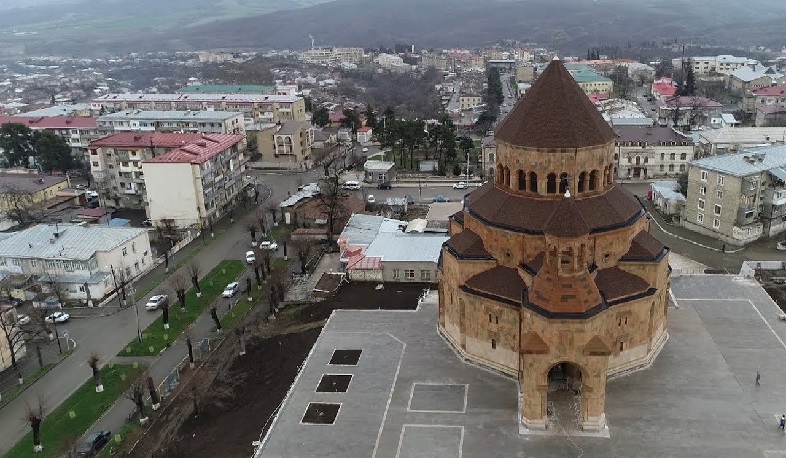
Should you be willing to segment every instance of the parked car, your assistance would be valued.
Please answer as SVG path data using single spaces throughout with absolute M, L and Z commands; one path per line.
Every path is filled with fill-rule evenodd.
M 228 284 L 225 289 L 222 293 L 222 297 L 226 298 L 230 298 L 232 297 L 238 292 L 239 288 L 239 283 L 237 282 L 233 282 L 229 284 Z
M 69 320 L 70 315 L 64 312 L 58 311 L 48 315 L 45 319 L 47 323 L 63 323 Z
M 362 150 L 363 153 L 368 153 L 369 151 L 370 150 L 366 147 L 363 147 Z
M 166 303 L 168 299 L 168 295 L 153 295 L 148 301 L 145 306 L 146 310 L 156 310 L 162 305 Z
M 98 198 L 99 196 L 99 194 L 94 190 L 88 190 L 87 189 L 86 194 L 88 197 L 89 198 Z
M 23 314 L 17 314 L 17 324 L 20 325 L 25 325 L 30 323 L 31 322 L 31 318 L 27 315 Z
M 454 184 L 453 185 L 453 189 L 466 189 L 468 188 L 468 184 L 465 182 L 461 181 Z
M 375 203 L 375 197 L 372 195 L 368 195 L 367 200 L 367 202 L 371 204 Z
M 34 308 L 47 309 L 63 309 L 62 305 L 59 300 L 55 297 L 49 297 L 41 301 L 33 301 Z
M 383 181 L 385 182 L 380 182 L 377 187 L 378 189 L 383 190 L 388 190 L 392 188 L 392 186 L 391 182 L 387 181 Z
M 254 264 L 256 261 L 256 259 L 254 251 L 247 251 L 245 255 L 246 262 L 249 264 Z
M 360 182 L 356 181 L 347 181 L 341 186 L 345 189 L 350 190 L 360 190 L 361 186 Z
M 152 220 L 148 219 L 145 219 L 141 224 L 142 227 L 152 227 L 153 225 Z
M 449 198 L 446 196 L 442 195 L 438 195 L 433 198 L 433 202 L 438 202 L 442 203 L 449 202 Z
M 276 242 L 268 241 L 261 241 L 259 245 L 260 250 L 261 249 L 273 251 L 277 250 L 277 244 Z
M 77 455 L 81 457 L 91 457 L 96 456 L 103 447 L 108 443 L 111 438 L 111 431 L 100 431 L 87 436 L 86 439 L 77 447 Z

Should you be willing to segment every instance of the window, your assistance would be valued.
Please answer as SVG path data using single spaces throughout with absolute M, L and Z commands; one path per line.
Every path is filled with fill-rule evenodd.
M 127 255 L 127 247 L 123 247 L 122 251 L 122 255 L 125 256 Z
M 660 164 L 659 168 L 662 173 L 665 169 L 665 165 L 664 164 Z
M 21 264 L 20 259 L 15 258 L 13 259 L 12 260 L 12 265 L 16 266 L 20 266 Z
M 85 286 L 83 285 L 79 285 L 78 290 L 80 293 L 84 293 L 85 291 Z
M 675 160 L 676 158 L 676 154 L 674 153 L 670 153 L 670 160 Z
M 699 194 L 702 195 L 706 195 L 706 188 L 705 186 L 701 186 L 699 189 Z
M 697 216 L 697 221 L 699 224 L 703 224 L 704 219 L 704 215 L 702 213 L 698 213 Z
M 624 351 L 624 342 L 620 342 L 619 345 L 619 352 Z
M 720 220 L 717 218 L 716 217 L 713 221 L 713 228 L 718 229 L 720 225 Z
M 99 162 L 95 161 L 93 161 L 92 164 L 93 167 L 97 167 L 99 166 Z
M 135 243 L 136 242 L 132 242 L 132 252 L 136 253 L 134 252 L 136 252 Z
M 492 315 L 490 312 L 488 317 L 489 319 L 489 323 L 492 323 Z
M 719 216 L 720 214 L 721 216 L 721 212 L 722 208 L 721 205 L 717 205 L 717 203 L 714 207 L 714 214 Z
M 716 198 L 720 200 L 723 198 L 723 191 L 721 190 L 717 190 L 716 193 Z
M 0 266 L 6 266 L 7 263 L 6 258 L 0 258 Z
M 724 183 L 724 176 L 722 175 L 718 175 L 717 178 L 717 184 L 722 186 Z
M 408 279 L 414 279 L 415 275 L 415 273 L 414 269 L 407 269 L 403 272 L 405 273 L 405 278 Z
M 495 324 L 499 324 L 499 317 L 495 315 Z
M 630 155 L 627 159 L 629 160 L 627 161 L 630 165 L 632 162 L 632 158 Z
M 680 158 L 680 160 L 686 160 L 687 156 L 687 154 L 685 153 L 681 153 Z
M 684 172 L 686 168 L 685 164 L 680 164 L 679 169 L 682 172 Z
M 708 177 L 708 172 L 703 170 L 701 172 L 701 181 L 707 181 Z
M 698 209 L 703 210 L 705 207 L 705 203 L 704 199 L 698 199 Z
M 122 167 L 127 167 L 129 166 L 129 162 L 125 161 L 124 161 L 120 163 Z
M 661 161 L 665 160 L 665 153 L 661 153 L 660 157 Z
M 496 343 L 496 339 L 491 339 L 491 343 L 492 349 L 496 349 L 497 344 Z
M 431 274 L 430 270 L 421 270 L 420 273 L 420 277 L 421 281 L 430 281 L 431 279 Z
M 135 269 L 138 273 L 140 271 L 140 267 L 139 262 L 135 262 L 134 267 L 135 265 Z

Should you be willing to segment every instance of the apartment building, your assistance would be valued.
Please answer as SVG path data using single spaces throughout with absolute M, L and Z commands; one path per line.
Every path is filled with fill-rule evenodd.
M 285 95 L 208 93 L 190 94 L 124 94 L 109 94 L 94 98 L 91 102 L 91 107 L 96 110 L 102 109 L 106 112 L 113 112 L 125 110 L 191 111 L 219 111 L 240 112 L 244 114 L 246 122 L 277 122 L 287 120 L 306 121 L 305 101 L 302 97 Z
M 688 190 L 682 223 L 684 227 L 716 238 L 733 245 L 743 245 L 764 237 L 771 237 L 786 231 L 786 145 L 747 149 L 738 153 L 709 157 L 697 160 L 690 164 L 688 179 Z
M 115 289 L 115 282 L 119 274 L 130 280 L 141 274 L 152 265 L 153 259 L 147 230 L 139 228 L 123 228 L 100 225 L 40 224 L 14 233 L 0 241 L 0 275 L 23 275 L 31 278 L 33 284 L 39 284 L 45 293 L 51 291 L 53 283 L 62 285 L 70 300 L 83 300 L 100 299 Z
M 158 111 L 136 110 L 125 110 L 104 115 L 98 118 L 98 129 L 106 133 L 110 133 L 122 131 L 161 132 L 187 132 L 211 134 L 245 134 L 244 114 L 240 112 L 218 111 Z
M 747 113 L 756 113 L 760 108 L 775 106 L 784 106 L 786 103 L 786 85 L 777 85 L 764 87 L 747 91 L 746 92 L 741 103 L 741 109 Z
M 459 108 L 462 110 L 466 110 L 474 108 L 482 104 L 483 103 L 482 96 L 473 94 L 463 94 L 459 96 Z
M 694 159 L 694 144 L 691 138 L 685 136 L 668 127 L 653 126 L 649 127 L 633 126 L 615 126 L 614 129 L 618 136 L 615 146 L 615 159 L 617 163 L 617 177 L 624 179 L 645 179 L 673 177 L 687 170 L 689 162 Z
M 21 124 L 26 126 L 33 130 L 49 131 L 64 139 L 68 143 L 72 150 L 72 154 L 82 160 L 85 156 L 89 143 L 101 136 L 97 126 L 97 119 L 90 117 L 56 116 L 43 116 L 39 117 L 19 116 L 0 116 L 0 125 L 9 124 Z
M 684 65 L 692 67 L 694 74 L 703 76 L 725 72 L 730 72 L 742 67 L 754 65 L 758 64 L 758 61 L 743 57 L 739 57 L 731 55 L 720 55 L 716 56 L 700 56 L 684 59 Z M 672 64 L 675 69 L 681 69 L 683 66 L 683 58 L 672 59 Z
M 180 133 L 120 132 L 93 142 L 89 147 L 90 169 L 103 204 L 126 208 L 145 209 L 147 198 L 145 178 L 141 164 L 144 160 L 156 158 L 176 149 L 205 142 L 226 142 L 226 137 L 245 137 L 240 135 Z
M 710 129 L 699 132 L 697 144 L 697 152 L 699 157 L 729 153 L 735 153 L 747 148 L 762 146 L 768 146 L 775 142 L 786 143 L 786 127 L 724 127 L 717 129 Z
M 198 141 L 189 143 L 171 150 L 162 155 L 142 160 L 141 164 L 147 196 L 147 215 L 154 222 L 164 219 L 172 219 L 178 227 L 196 226 L 201 227 L 229 212 L 239 200 L 246 186 L 245 171 L 249 157 L 246 151 L 246 137 L 242 135 L 203 135 Z
M 213 85 L 191 84 L 174 91 L 178 94 L 265 94 L 270 95 L 275 94 L 276 85 L 231 85 L 217 84 Z
M 687 126 L 693 127 L 698 126 L 709 126 L 712 118 L 721 116 L 723 108 L 722 104 L 709 98 L 697 96 L 676 96 L 665 99 L 656 101 L 658 124 L 664 126 L 676 127 Z
M 727 73 L 726 81 L 727 89 L 743 94 L 747 91 L 771 86 L 782 85 L 786 85 L 786 75 L 777 71 L 774 67 L 768 67 L 760 65 L 750 66 L 742 67 Z
M 613 90 L 613 82 L 608 78 L 599 74 L 591 67 L 586 65 L 566 64 L 565 67 L 585 93 L 590 94 L 610 94 Z
M 358 64 L 363 62 L 364 56 L 363 48 L 357 47 L 314 47 L 299 54 L 299 59 L 307 63 L 330 65 L 344 63 Z

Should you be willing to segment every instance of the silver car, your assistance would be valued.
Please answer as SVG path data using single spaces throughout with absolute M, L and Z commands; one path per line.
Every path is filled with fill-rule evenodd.
M 148 301 L 145 306 L 146 310 L 154 310 L 158 309 L 161 305 L 165 304 L 168 298 L 168 295 L 153 295 Z
M 228 284 L 225 289 L 222 293 L 223 298 L 230 298 L 232 297 L 238 292 L 239 288 L 239 283 L 237 282 L 233 282 L 229 284 Z

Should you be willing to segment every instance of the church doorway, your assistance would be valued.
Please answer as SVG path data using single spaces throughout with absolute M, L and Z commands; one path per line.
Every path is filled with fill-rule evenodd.
M 548 427 L 567 430 L 579 430 L 582 417 L 582 370 L 575 364 L 564 361 L 555 365 L 549 370 L 548 377 L 547 407 Z

